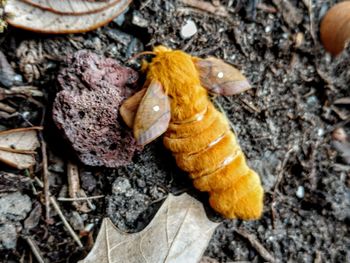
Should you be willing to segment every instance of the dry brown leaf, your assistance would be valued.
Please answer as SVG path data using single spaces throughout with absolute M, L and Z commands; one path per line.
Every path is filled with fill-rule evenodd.
M 59 14 L 77 15 L 95 13 L 104 10 L 109 7 L 119 2 L 121 0 L 110 0 L 94 2 L 78 0 L 68 0 L 70 1 L 64 0 L 24 0 L 22 1 L 39 8 L 45 10 Z
M 95 244 L 93 248 L 85 259 L 79 263 L 110 263 L 114 262 L 123 263 L 156 263 L 160 262 L 187 263 L 197 263 L 201 258 L 218 223 L 214 223 L 208 219 L 201 203 L 188 195 L 184 194 L 176 197 L 170 194 L 161 207 L 152 221 L 143 231 L 133 234 L 127 234 L 120 231 L 113 225 L 109 218 L 104 219 Z
M 3 131 L 0 132 L 0 161 L 8 165 L 18 169 L 24 169 L 29 168 L 35 164 L 35 160 L 34 156 L 35 152 L 34 150 L 40 145 L 37 136 L 37 131 L 42 129 L 42 127 L 31 127 L 29 128 L 22 128 Z
M 32 31 L 43 33 L 61 34 L 66 33 L 73 33 L 84 32 L 95 29 L 111 21 L 125 10 L 132 0 L 108 1 L 110 5 L 106 7 L 106 2 L 89 2 L 82 0 L 75 0 L 73 4 L 57 4 L 57 2 L 73 2 L 67 0 L 63 1 L 51 0 L 40 1 L 8 0 L 5 8 L 5 12 L 10 14 L 7 22 L 13 26 Z M 96 7 L 99 3 L 102 9 L 98 8 L 92 11 L 94 3 Z M 85 13 L 88 6 L 92 13 Z M 44 5 L 51 8 L 39 7 Z M 37 5 L 32 5 L 35 1 Z

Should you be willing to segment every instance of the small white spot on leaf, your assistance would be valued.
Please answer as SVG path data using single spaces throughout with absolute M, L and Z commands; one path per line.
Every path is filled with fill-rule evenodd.
M 223 78 L 224 77 L 224 73 L 222 72 L 220 72 L 217 74 L 218 78 Z

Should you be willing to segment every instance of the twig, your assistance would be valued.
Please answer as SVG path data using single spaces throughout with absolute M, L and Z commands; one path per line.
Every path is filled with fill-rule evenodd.
M 67 169 L 67 177 L 68 183 L 69 195 L 71 198 L 75 198 L 78 197 L 78 193 L 80 189 L 80 183 L 78 166 L 75 164 L 69 161 L 68 160 Z
M 0 150 L 2 151 L 14 153 L 21 154 L 35 154 L 36 152 L 31 150 L 27 150 L 15 149 L 5 147 L 1 147 L 0 145 Z
M 57 202 L 56 201 L 55 197 L 51 196 L 50 199 L 51 203 L 56 211 L 60 217 L 65 226 L 70 234 L 79 246 L 79 247 L 83 247 L 83 246 L 79 238 L 70 225 L 63 214 Z
M 55 197 L 51 196 L 50 197 L 50 201 L 57 213 L 60 217 L 65 226 L 72 237 L 77 243 L 80 247 L 84 247 L 83 246 L 79 238 L 70 225 L 63 214 L 57 202 L 56 201 Z M 34 179 L 38 184 L 42 189 L 44 185 L 43 183 L 38 177 L 34 177 Z
M 59 201 L 83 201 L 102 198 L 106 197 L 103 195 L 96 195 L 98 196 L 82 197 L 70 198 L 60 197 L 56 199 Z
M 80 188 L 80 181 L 79 170 L 77 165 L 69 161 L 67 165 L 67 171 L 69 194 L 70 198 L 83 198 L 87 197 L 83 189 Z M 95 210 L 96 208 L 89 199 L 84 199 L 85 202 L 83 202 L 73 201 L 73 206 L 79 211 L 81 211 L 85 213 L 90 211 L 91 210 Z
M 311 154 L 310 162 L 311 164 L 311 170 L 308 176 L 312 189 L 315 190 L 317 186 L 316 185 L 317 181 L 316 174 L 317 167 L 316 162 L 317 154 L 319 153 L 318 149 L 321 143 L 322 139 L 323 138 L 318 138 L 314 145 L 313 146 Z
M 44 186 L 43 182 L 37 177 L 35 175 L 34 179 L 35 181 L 39 186 L 41 188 L 45 187 Z
M 318 43 L 316 33 L 314 29 L 315 24 L 314 19 L 313 5 L 311 0 L 303 0 L 304 5 L 307 7 L 309 16 L 310 26 L 310 33 L 313 40 L 314 44 L 316 44 Z
M 287 162 L 289 159 L 291 154 L 295 151 L 297 151 L 298 148 L 295 144 L 293 147 L 288 150 L 282 163 L 278 175 L 274 188 L 272 196 L 271 208 L 272 214 L 271 212 L 272 220 L 272 224 L 274 229 L 275 227 L 275 215 L 276 213 L 274 208 L 275 204 L 275 197 L 278 190 L 279 185 L 283 178 L 284 170 L 285 167 Z
M 41 252 L 35 242 L 29 237 L 25 237 L 25 239 L 30 247 L 35 257 L 39 263 L 45 263 L 45 261 L 43 257 Z
M 15 113 L 16 111 L 16 109 L 4 103 L 1 103 L 0 101 L 0 110 L 3 111 L 4 111 L 11 114 L 11 113 Z
M 49 196 L 50 196 L 49 192 L 49 188 L 48 161 L 47 155 L 46 144 L 43 138 L 43 136 L 41 132 L 39 136 L 41 140 L 42 158 L 42 174 L 43 178 L 44 186 L 45 206 L 45 213 L 46 221 L 49 222 L 50 220 L 50 209 L 49 205 L 50 203 Z
M 262 111 L 260 110 L 251 103 L 247 101 L 244 99 L 240 98 L 240 102 L 241 100 L 246 106 L 252 110 L 253 111 L 249 111 L 253 113 L 254 112 L 259 113 Z
M 91 199 L 87 199 L 85 200 L 91 210 L 95 210 L 96 208 L 96 206 L 92 203 L 93 202 L 89 200 Z M 79 193 L 79 197 L 87 198 L 87 196 L 84 190 L 82 189 L 80 189 Z
M 242 229 L 238 230 L 235 230 L 238 234 L 247 239 L 255 250 L 260 254 L 260 256 L 269 262 L 276 262 L 276 261 L 273 255 L 259 242 L 255 236 L 256 235 L 251 234 L 246 231 Z
M 187 5 L 192 7 L 215 15 L 225 17 L 229 17 L 229 15 L 225 7 L 221 5 L 218 5 L 216 6 L 208 2 L 203 1 L 199 0 L 182 0 L 183 4 Z
M 151 4 L 152 0 L 146 0 L 143 4 L 142 2 L 140 9 L 139 8 L 140 11 L 149 5 L 150 2 Z

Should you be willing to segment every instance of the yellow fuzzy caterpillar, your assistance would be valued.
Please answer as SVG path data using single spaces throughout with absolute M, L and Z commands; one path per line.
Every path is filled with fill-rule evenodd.
M 209 201 L 212 208 L 227 218 L 237 218 L 246 220 L 257 219 L 261 216 L 263 208 L 263 191 L 259 177 L 253 170 L 248 167 L 243 153 L 233 133 L 225 116 L 217 110 L 208 98 L 208 92 L 226 95 L 233 95 L 250 88 L 249 84 L 246 79 L 238 70 L 218 59 L 214 58 L 201 59 L 190 55 L 178 50 L 172 50 L 162 46 L 154 48 L 152 61 L 145 66 L 146 76 L 145 88 L 126 101 L 120 109 L 121 114 L 127 124 L 134 128 L 134 135 L 139 144 L 145 145 L 164 133 L 164 146 L 172 151 L 178 166 L 189 174 L 197 190 L 209 192 Z

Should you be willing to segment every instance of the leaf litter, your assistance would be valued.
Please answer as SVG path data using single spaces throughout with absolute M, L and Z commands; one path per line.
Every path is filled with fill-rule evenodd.
M 3 131 L 0 131 L 0 161 L 8 165 L 18 169 L 26 169 L 30 168 L 36 164 L 35 155 L 35 150 L 40 144 L 37 135 L 37 131 L 42 130 L 42 127 L 31 127 L 29 128 L 21 128 Z
M 115 262 L 124 263 L 136 263 L 143 262 L 147 263 L 176 262 L 197 263 L 200 259 L 209 242 L 214 231 L 219 224 L 213 222 L 208 219 L 201 203 L 187 194 L 183 194 L 179 196 L 174 196 L 170 194 L 164 202 L 153 219 L 145 229 L 138 233 L 131 234 L 123 233 L 115 227 L 108 217 L 103 220 L 94 246 L 87 257 L 79 263 L 96 263 L 94 262 L 109 263 Z

